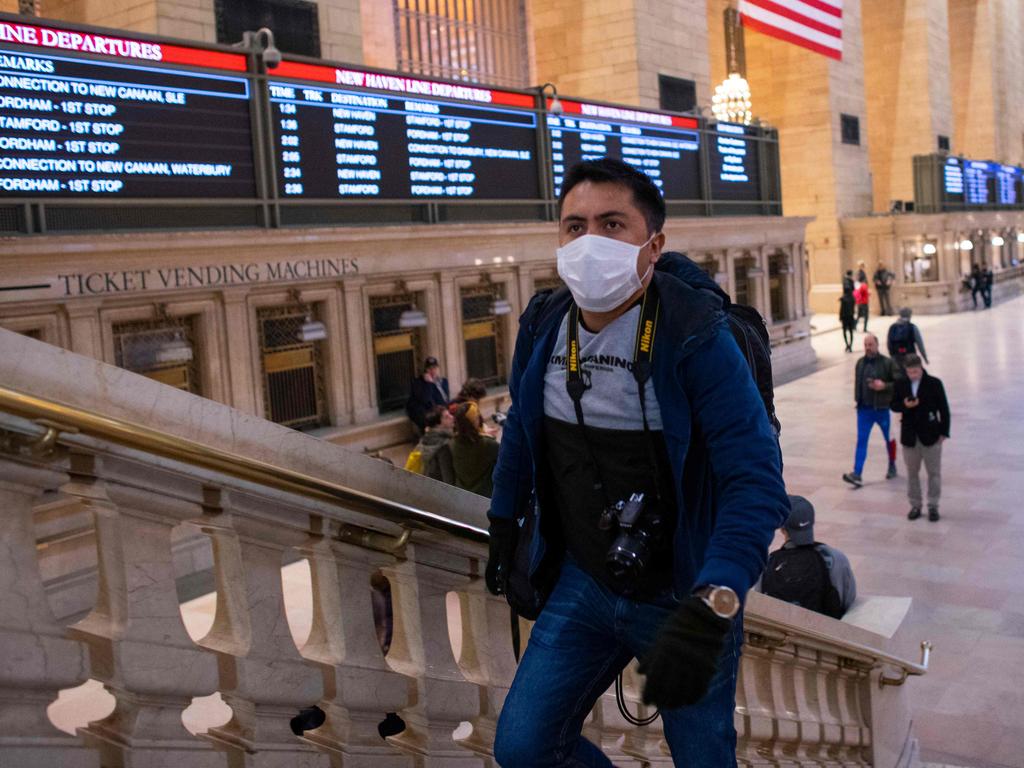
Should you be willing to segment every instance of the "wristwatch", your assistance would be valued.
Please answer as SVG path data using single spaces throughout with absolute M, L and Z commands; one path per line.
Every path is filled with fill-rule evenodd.
M 724 586 L 708 585 L 695 590 L 693 594 L 698 597 L 719 617 L 730 620 L 736 616 L 740 607 L 740 601 L 737 595 L 731 588 Z

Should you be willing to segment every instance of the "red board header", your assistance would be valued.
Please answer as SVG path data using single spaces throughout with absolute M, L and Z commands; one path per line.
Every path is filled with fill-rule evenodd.
M 480 103 L 525 108 L 534 108 L 536 101 L 530 94 L 498 90 L 446 82 L 415 79 L 399 75 L 356 70 L 290 61 L 284 61 L 270 73 L 271 77 L 308 80 L 343 86 L 388 91 L 412 97 L 423 97 L 464 100 Z
M 645 124 L 656 126 L 690 128 L 695 129 L 699 127 L 698 119 L 661 113 L 647 112 L 624 107 L 589 103 L 567 100 L 560 100 L 565 114 L 578 115 L 589 118 L 603 119 Z M 547 103 L 549 110 L 553 100 L 548 99 Z
M 0 42 L 85 53 L 98 54 L 123 58 L 243 72 L 247 69 L 246 56 L 240 54 L 115 37 L 106 35 L 0 21 Z

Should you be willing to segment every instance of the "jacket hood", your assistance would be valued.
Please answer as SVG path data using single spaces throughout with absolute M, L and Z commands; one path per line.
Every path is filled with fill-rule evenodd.
M 662 272 L 676 277 L 695 289 L 709 292 L 721 299 L 723 309 L 727 309 L 731 304 L 731 300 L 728 294 L 697 264 L 686 255 L 679 252 L 667 251 L 662 253 L 655 267 L 656 271 Z

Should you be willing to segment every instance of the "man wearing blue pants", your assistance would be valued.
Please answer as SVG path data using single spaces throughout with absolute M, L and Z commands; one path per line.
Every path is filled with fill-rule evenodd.
M 862 471 L 866 459 L 868 439 L 875 424 L 882 430 L 889 461 L 887 480 L 897 475 L 895 463 L 895 444 L 890 439 L 890 409 L 894 380 L 894 366 L 891 359 L 879 353 L 878 337 L 868 333 L 864 339 L 864 356 L 856 363 L 855 380 L 855 398 L 857 406 L 857 423 L 858 431 L 853 472 L 844 474 L 842 479 L 857 488 L 862 486 Z

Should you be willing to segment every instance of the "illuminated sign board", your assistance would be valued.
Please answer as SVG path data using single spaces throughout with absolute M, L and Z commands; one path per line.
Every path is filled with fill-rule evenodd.
M 278 193 L 282 198 L 329 199 L 510 199 L 526 200 L 540 198 L 537 150 L 537 115 L 532 109 L 535 99 L 528 94 L 287 61 L 274 71 L 269 84 Z
M 231 73 L 245 70 L 244 55 L 0 22 L 0 195 L 27 197 L 77 196 L 153 198 L 230 198 L 255 196 L 249 81 Z M 198 71 L 161 66 L 160 62 L 222 70 Z M 78 53 L 102 53 L 118 60 L 92 58 Z M 12 43 L 32 49 L 15 48 Z
M 963 160 L 965 203 L 969 205 L 987 205 L 993 202 L 988 181 L 994 177 L 989 162 Z
M 759 199 L 760 193 L 759 153 L 756 129 L 737 124 L 717 123 L 707 135 L 711 160 L 711 197 L 716 200 L 736 200 L 749 201 Z
M 697 119 L 682 116 L 642 111 L 630 108 L 563 100 L 561 115 L 549 114 L 546 119 L 551 148 L 554 194 L 559 195 L 565 172 L 576 163 L 608 156 L 623 160 L 647 174 L 661 190 L 666 199 L 696 200 L 701 198 L 700 169 L 700 136 Z
M 993 164 L 992 168 L 996 179 L 996 201 L 999 205 L 1008 206 L 1015 206 L 1018 201 L 1018 190 L 1021 177 L 1021 168 L 1012 166 Z

